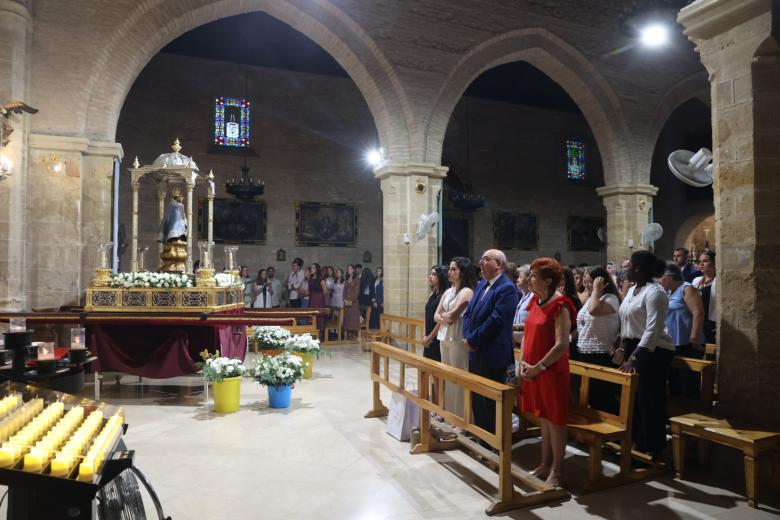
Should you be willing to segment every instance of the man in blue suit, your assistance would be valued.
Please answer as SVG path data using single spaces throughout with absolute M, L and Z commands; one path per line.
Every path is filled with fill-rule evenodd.
M 512 336 L 512 323 L 518 300 L 517 290 L 514 283 L 504 273 L 506 257 L 503 251 L 492 249 L 485 252 L 479 261 L 483 278 L 476 287 L 473 297 L 464 315 L 463 330 L 464 346 L 469 353 L 469 371 L 492 380 L 502 382 L 506 381 L 507 367 L 514 364 Z M 475 425 L 495 434 L 495 401 L 473 394 L 472 405 Z

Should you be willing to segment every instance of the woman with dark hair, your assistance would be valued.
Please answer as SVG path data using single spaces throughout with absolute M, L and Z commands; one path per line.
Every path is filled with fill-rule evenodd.
M 424 349 L 423 353 L 424 357 L 438 361 L 441 361 L 440 341 L 437 337 L 439 325 L 434 318 L 442 295 L 447 289 L 449 285 L 447 274 L 447 267 L 443 265 L 433 265 L 428 277 L 428 281 L 431 293 L 425 307 L 425 333 L 423 339 L 423 343 Z
M 666 329 L 670 336 L 675 347 L 675 355 L 690 358 L 703 358 L 705 340 L 703 326 L 705 313 L 701 294 L 693 285 L 685 281 L 681 268 L 675 262 L 667 262 L 665 271 L 660 282 L 669 295 L 669 309 L 666 321 Z M 695 399 L 699 398 L 700 391 L 698 374 L 687 371 L 685 373 L 672 369 L 669 375 L 669 388 L 672 395 L 684 395 Z
M 359 280 L 356 278 L 354 265 L 347 265 L 346 279 L 344 283 L 343 298 L 343 303 L 345 310 L 343 328 L 347 339 L 356 339 L 360 328 L 360 312 L 358 299 L 359 295 Z
M 584 267 L 575 267 L 573 271 L 575 286 L 580 302 L 584 306 L 588 300 L 590 295 L 588 290 L 584 282 L 585 275 L 589 271 Z
M 694 278 L 692 284 L 700 292 L 704 306 L 704 333 L 707 343 L 716 343 L 716 298 L 717 286 L 716 275 L 715 252 L 711 250 L 705 250 L 699 254 L 697 266 L 702 275 Z
M 570 339 L 570 359 L 578 359 L 578 352 L 577 348 L 578 340 L 578 335 L 576 317 L 583 305 L 578 295 L 573 269 L 567 266 L 562 266 L 562 277 L 558 291 L 571 300 L 576 312 L 571 321 L 572 329 Z
M 327 289 L 326 282 L 323 277 L 321 267 L 317 262 L 311 264 L 309 269 L 308 288 L 309 303 L 308 308 L 325 308 L 325 292 Z M 320 333 L 320 339 L 324 335 L 325 317 L 318 315 L 316 322 L 317 327 Z
M 522 382 L 520 388 L 521 394 L 520 407 L 523 412 L 529 412 L 539 417 L 541 428 L 541 464 L 531 473 L 541 478 L 546 478 L 549 485 L 560 486 L 562 482 L 566 439 L 570 377 L 568 360 L 571 325 L 576 314 L 572 301 L 557 290 L 563 276 L 559 262 L 551 258 L 538 258 L 531 265 L 530 287 L 534 294 L 530 304 L 523 339 L 523 356 L 518 375 Z
M 618 313 L 620 302 L 619 292 L 612 278 L 604 267 L 596 266 L 584 274 L 584 284 L 589 297 L 577 315 L 578 339 L 577 347 L 578 351 L 577 360 L 603 366 L 614 367 L 610 353 L 618 337 L 620 330 L 620 319 Z M 594 408 L 611 413 L 618 413 L 615 384 L 591 379 L 590 403 Z
M 257 308 L 268 308 L 272 307 L 272 303 L 270 283 L 267 277 L 267 269 L 261 269 L 258 273 L 257 277 L 251 284 L 251 289 L 254 300 L 252 307 Z
M 636 372 L 640 374 L 634 416 L 633 435 L 636 448 L 640 451 L 651 454 L 654 459 L 661 460 L 666 442 L 665 432 L 666 422 L 666 397 L 669 366 L 674 355 L 674 346 L 670 336 L 665 331 L 669 302 L 666 291 L 652 279 L 662 276 L 665 270 L 665 263 L 649 251 L 637 251 L 631 255 L 625 277 L 633 284 L 628 290 L 619 310 L 621 325 L 622 345 L 626 359 L 621 367 L 623 372 Z
M 241 281 L 244 285 L 244 299 L 245 307 L 252 307 L 253 299 L 253 280 L 250 275 L 248 268 L 245 264 L 240 267 L 240 275 Z
M 473 289 L 476 284 L 476 275 L 472 262 L 467 257 L 456 257 L 449 263 L 448 277 L 451 287 L 446 290 L 441 298 L 433 319 L 440 325 L 437 337 L 440 341 L 441 357 L 441 362 L 468 371 L 468 352 L 464 349 L 463 334 L 463 315 L 467 308 L 473 295 Z M 445 404 L 446 410 L 460 417 L 464 417 L 464 406 L 463 389 L 456 385 L 446 385 L 445 392 Z
M 383 271 L 382 267 L 377 267 L 375 273 L 374 291 L 375 297 L 372 307 L 373 307 L 370 319 L 369 328 L 372 329 L 380 329 L 380 317 L 384 309 L 384 298 L 383 275 Z

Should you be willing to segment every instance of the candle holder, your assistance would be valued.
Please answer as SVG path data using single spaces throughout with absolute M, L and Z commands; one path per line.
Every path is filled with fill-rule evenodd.
M 236 270 L 236 263 L 235 261 L 238 249 L 238 245 L 229 245 L 224 247 L 225 257 L 225 271 L 227 272 Z
M 70 346 L 71 350 L 81 350 L 86 348 L 85 339 L 85 328 L 79 327 L 70 329 L 71 338 L 70 339 Z
M 97 244 L 98 261 L 98 265 L 95 271 L 95 275 L 92 282 L 92 287 L 109 287 L 111 284 L 111 277 L 112 271 L 110 257 L 113 244 L 112 242 L 107 242 Z
M 196 273 L 196 287 L 216 287 L 216 281 L 214 277 L 215 271 L 213 267 L 212 257 L 212 250 L 214 243 L 204 240 L 198 242 L 198 246 L 200 254 L 200 266 Z
M 138 257 L 137 264 L 139 272 L 143 272 L 147 270 L 145 266 L 145 260 L 146 254 L 149 250 L 149 246 L 146 246 L 138 248 Z
M 54 342 L 42 342 L 37 345 L 37 359 L 40 361 L 52 360 L 56 360 L 54 349 Z
M 27 331 L 26 322 L 26 318 L 9 318 L 9 332 L 22 332 Z

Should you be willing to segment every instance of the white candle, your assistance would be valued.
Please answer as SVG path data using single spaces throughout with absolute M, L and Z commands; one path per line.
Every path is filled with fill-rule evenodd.
M 26 325 L 26 320 L 23 318 L 10 318 L 9 322 L 10 326 L 10 332 L 19 332 L 27 330 Z

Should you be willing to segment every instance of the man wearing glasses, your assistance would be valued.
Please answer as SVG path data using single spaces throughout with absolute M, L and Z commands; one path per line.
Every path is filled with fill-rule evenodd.
M 464 347 L 469 353 L 469 372 L 500 382 L 506 382 L 507 367 L 514 364 L 512 337 L 512 321 L 518 301 L 518 294 L 513 282 L 503 273 L 506 262 L 506 257 L 503 251 L 492 249 L 485 252 L 479 262 L 482 272 L 482 279 L 477 286 L 464 316 Z M 471 398 L 475 424 L 492 433 L 495 433 L 495 401 L 475 394 Z

